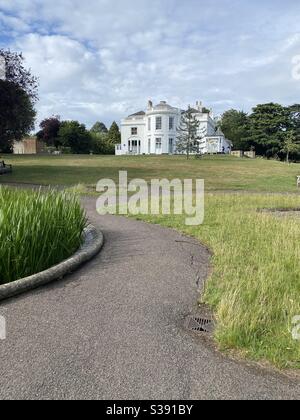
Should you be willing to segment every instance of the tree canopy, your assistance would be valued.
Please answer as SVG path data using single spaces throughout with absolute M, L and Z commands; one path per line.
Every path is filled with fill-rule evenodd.
M 95 123 L 91 130 L 88 131 L 84 125 L 77 121 L 61 121 L 60 116 L 52 116 L 45 119 L 39 124 L 41 129 L 37 134 L 38 139 L 44 141 L 50 149 L 54 147 L 57 150 L 63 151 L 65 153 L 70 152 L 78 154 L 94 153 L 97 154 L 115 154 L 115 143 L 112 141 L 117 141 L 120 137 L 119 127 L 113 123 L 110 135 L 105 125 L 99 121 Z
M 5 152 L 10 152 L 12 147 L 13 140 L 21 140 L 23 136 L 27 135 L 34 127 L 34 124 L 36 113 L 33 107 L 33 104 L 28 94 L 21 88 L 13 82 L 0 80 L 0 151 Z
M 52 117 L 44 119 L 40 124 L 41 131 L 37 132 L 37 137 L 41 140 L 45 142 L 47 146 L 53 146 L 57 148 L 62 145 L 59 139 L 59 130 L 61 126 L 60 116 L 52 116 Z
M 32 75 L 30 70 L 26 69 L 24 65 L 24 58 L 22 53 L 18 53 L 8 50 L 0 49 L 0 57 L 4 58 L 6 73 L 6 80 L 14 83 L 26 92 L 32 102 L 35 103 L 38 99 L 38 78 Z
M 73 153 L 78 154 L 85 154 L 91 152 L 91 135 L 86 129 L 85 125 L 81 124 L 77 121 L 65 121 L 62 122 L 59 130 L 58 137 L 61 143 L 65 147 L 69 147 Z
M 223 114 L 222 119 L 220 125 L 221 129 L 224 134 L 226 138 L 230 139 L 233 143 L 234 148 L 237 150 L 242 150 L 244 151 L 249 149 L 247 138 L 249 134 L 249 125 L 248 116 L 245 112 L 232 109 L 227 111 Z
M 93 153 L 98 154 L 109 155 L 113 155 L 115 152 L 115 145 L 110 142 L 109 138 L 107 133 L 95 133 L 91 132 L 92 142 L 92 149 Z
M 275 154 L 280 151 L 280 147 L 285 137 L 285 133 L 288 128 L 289 114 L 287 108 L 275 103 L 269 103 L 267 104 L 257 105 L 253 110 L 252 114 L 249 117 L 249 124 L 250 128 L 248 138 L 248 143 L 256 148 L 256 151 L 260 154 Z
M 289 156 L 296 156 L 300 153 L 296 145 L 300 140 L 300 105 L 284 106 L 274 103 L 269 103 L 265 104 L 260 104 L 255 107 L 249 115 L 241 111 L 234 110 L 230 110 L 224 113 L 220 123 L 222 130 L 227 138 L 232 141 L 236 150 L 244 150 L 255 149 L 258 154 L 269 158 L 273 157 L 286 158 L 287 150 Z
M 96 134 L 104 133 L 108 133 L 108 130 L 106 126 L 103 122 L 99 122 L 98 120 L 93 126 L 90 131 L 92 132 L 90 133 L 98 133 Z
M 3 151 L 11 151 L 13 140 L 19 140 L 30 132 L 34 128 L 34 124 L 36 113 L 34 109 L 34 105 L 38 98 L 38 83 L 37 78 L 32 75 L 30 70 L 26 69 L 23 64 L 24 60 L 22 54 L 12 52 L 8 50 L 0 49 L 0 59 L 4 62 L 5 80 L 0 80 L 0 149 Z
M 109 141 L 113 144 L 119 144 L 121 141 L 121 134 L 119 128 L 119 127 L 115 121 L 114 121 L 111 126 L 108 132 Z
M 297 136 L 293 130 L 291 130 L 286 133 L 281 152 L 285 154 L 287 163 L 290 163 L 290 155 L 300 153 L 300 144 L 297 140 Z

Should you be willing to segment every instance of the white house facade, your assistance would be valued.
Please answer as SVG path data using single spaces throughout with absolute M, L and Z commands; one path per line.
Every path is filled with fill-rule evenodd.
M 182 114 L 184 111 L 171 106 L 164 101 L 155 106 L 149 100 L 146 112 L 142 111 L 133 114 L 122 120 L 121 125 L 121 144 L 116 146 L 116 155 L 156 155 L 167 154 L 171 155 L 176 154 L 177 128 L 179 127 Z M 199 128 L 199 137 L 203 137 L 199 142 L 199 153 L 204 154 L 210 153 L 214 154 L 221 153 L 230 153 L 232 148 L 232 144 L 217 127 L 217 121 L 213 117 L 213 113 L 204 108 L 201 103 L 197 102 L 195 108 L 192 108 L 195 116 L 200 123 Z

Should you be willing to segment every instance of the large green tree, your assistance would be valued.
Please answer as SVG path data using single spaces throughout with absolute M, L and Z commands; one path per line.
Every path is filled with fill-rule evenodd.
M 293 155 L 300 153 L 300 142 L 296 141 L 298 140 L 295 131 L 291 130 L 287 132 L 286 133 L 285 138 L 283 142 L 282 150 L 280 151 L 286 155 L 286 160 L 289 165 L 290 162 L 290 156 Z
M 13 140 L 21 140 L 23 136 L 28 134 L 34 127 L 34 124 L 36 113 L 29 95 L 21 88 L 13 82 L 0 80 L 0 151 L 5 152 L 10 152 L 12 147 Z
M 270 157 L 276 155 L 281 149 L 282 144 L 285 139 L 285 134 L 289 127 L 290 121 L 290 111 L 285 107 L 279 104 L 269 103 L 258 105 L 254 108 L 252 113 L 249 118 L 249 133 L 248 140 L 249 146 L 253 146 L 259 154 Z
M 300 104 L 295 104 L 286 108 L 288 112 L 289 116 L 289 125 L 288 129 L 291 130 L 293 130 L 295 137 L 296 135 L 297 140 L 300 140 Z
M 63 121 L 61 124 L 58 135 L 60 141 L 63 146 L 71 148 L 72 153 L 79 154 L 88 154 L 91 150 L 92 142 L 91 135 L 86 129 L 85 125 L 81 124 L 77 121 Z
M 119 128 L 119 127 L 115 121 L 114 121 L 111 126 L 108 132 L 109 141 L 113 144 L 119 144 L 121 141 L 121 134 Z
M 245 112 L 232 109 L 223 114 L 221 119 L 220 126 L 226 138 L 233 142 L 233 146 L 235 150 L 242 150 L 244 151 L 249 149 L 248 139 L 249 131 L 249 120 L 248 116 Z
M 31 131 L 34 127 L 34 121 L 36 114 L 34 110 L 34 105 L 38 98 L 38 79 L 32 75 L 31 72 L 24 67 L 24 60 L 22 54 L 12 52 L 9 50 L 0 49 L 0 57 L 4 72 L 4 80 L 0 80 L 1 84 L 0 89 L 0 147 L 2 151 L 7 151 L 11 150 L 13 139 L 18 140 Z
M 258 105 L 253 109 L 252 113 L 248 115 L 242 111 L 230 110 L 223 114 L 220 124 L 222 130 L 227 138 L 233 142 L 235 149 L 246 150 L 253 148 L 260 154 L 269 157 L 278 157 L 285 160 L 287 151 L 289 150 L 289 156 L 296 160 L 299 154 L 294 144 L 300 142 L 300 105 L 296 104 L 286 107 L 279 104 L 271 103 Z
M 41 131 L 38 132 L 37 135 L 38 138 L 43 141 L 48 145 L 46 146 L 53 146 L 57 148 L 62 145 L 60 140 L 59 137 L 59 132 L 61 124 L 61 121 L 59 116 L 52 116 L 54 117 L 47 118 L 43 120 L 40 124 Z
M 38 100 L 38 79 L 32 75 L 30 70 L 26 69 L 24 65 L 24 58 L 22 53 L 18 53 L 8 50 L 0 49 L 0 58 L 4 59 L 5 67 L 5 72 L 6 80 L 13 83 L 17 85 L 26 92 L 30 99 L 33 104 Z
M 106 126 L 103 122 L 99 122 L 98 120 L 93 126 L 90 131 L 91 131 L 91 133 L 101 134 L 102 133 L 108 133 L 108 130 Z

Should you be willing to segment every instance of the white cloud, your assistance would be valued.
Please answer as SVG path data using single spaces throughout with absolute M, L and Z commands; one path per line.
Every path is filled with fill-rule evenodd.
M 90 125 L 98 118 L 107 122 L 143 108 L 149 97 L 156 101 L 165 99 L 181 107 L 201 98 L 218 113 L 229 107 L 239 107 L 247 110 L 256 103 L 274 100 L 278 102 L 297 101 L 300 89 L 299 82 L 291 77 L 293 56 L 300 54 L 300 37 L 298 21 L 300 5 L 292 0 L 286 0 L 284 5 L 278 0 L 243 2 L 236 0 L 187 0 L 183 2 L 176 0 L 114 0 L 90 0 L 86 3 L 79 0 L 63 0 L 54 4 L 48 0 L 0 0 L 0 44 L 23 51 L 32 72 L 40 77 L 40 87 L 39 120 L 51 114 L 60 114 L 64 118 L 75 118 Z
M 17 33 L 20 32 L 25 32 L 29 30 L 30 29 L 29 25 L 19 18 L 14 16 L 10 16 L 5 14 L 0 10 L 0 25 L 4 27 L 4 26 L 9 27 L 9 28 Z

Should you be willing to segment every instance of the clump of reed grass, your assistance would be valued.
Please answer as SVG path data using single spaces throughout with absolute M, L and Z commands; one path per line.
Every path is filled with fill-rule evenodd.
M 21 191 L 0 186 L 0 284 L 5 284 L 47 269 L 69 257 L 82 245 L 83 231 L 87 224 L 85 213 L 81 207 L 78 198 L 73 194 L 51 190 L 45 191 Z

